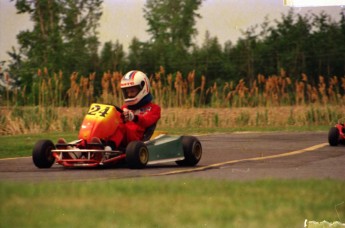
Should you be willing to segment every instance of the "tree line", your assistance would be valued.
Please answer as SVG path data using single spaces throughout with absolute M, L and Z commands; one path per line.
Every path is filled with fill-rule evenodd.
M 317 84 L 320 75 L 325 77 L 344 76 L 345 68 L 345 15 L 344 10 L 340 12 L 340 20 L 336 21 L 325 13 L 300 15 L 291 10 L 279 19 L 270 22 L 266 17 L 262 24 L 253 26 L 242 32 L 241 38 L 235 43 L 230 41 L 220 44 L 217 38 L 206 32 L 203 43 L 198 45 L 192 41 L 198 33 L 196 26 L 196 19 L 203 16 L 197 13 L 202 4 L 202 0 L 147 0 L 143 9 L 144 17 L 148 25 L 149 41 L 141 41 L 134 36 L 127 52 L 118 40 L 108 42 L 101 44 L 98 37 L 99 20 L 102 14 L 102 0 L 16 0 L 15 5 L 19 13 L 29 14 L 34 26 L 32 30 L 21 31 L 17 36 L 19 48 L 8 51 L 11 61 L 8 70 L 11 76 L 20 80 L 21 85 L 27 85 L 27 91 L 30 92 L 30 85 L 37 75 L 37 70 L 45 68 L 52 72 L 63 72 L 63 80 L 67 90 L 70 75 L 74 72 L 78 72 L 84 76 L 95 72 L 100 76 L 105 72 L 119 71 L 124 73 L 133 69 L 141 70 L 149 75 L 154 75 L 162 65 L 167 72 L 172 73 L 181 72 L 185 74 L 194 70 L 197 77 L 205 76 L 207 84 L 244 80 L 249 84 L 253 82 L 259 74 L 268 76 L 278 74 L 283 68 L 291 79 L 297 79 L 301 77 L 302 73 L 308 75 L 311 82 Z

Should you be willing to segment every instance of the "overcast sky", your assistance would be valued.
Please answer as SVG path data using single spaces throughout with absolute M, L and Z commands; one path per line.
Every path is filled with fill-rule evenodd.
M 241 35 L 241 31 L 257 24 L 261 25 L 266 15 L 273 25 L 275 19 L 280 19 L 282 14 L 287 14 L 290 8 L 283 5 L 283 0 L 204 0 L 201 7 L 198 12 L 203 17 L 197 20 L 197 29 L 199 34 L 195 40 L 198 44 L 202 44 L 207 30 L 209 31 L 212 37 L 218 37 L 220 44 L 222 44 L 230 39 L 234 44 Z M 147 41 L 150 36 L 146 33 L 147 27 L 146 21 L 143 16 L 143 8 L 146 0 L 104 0 L 103 7 L 103 14 L 100 21 L 99 38 L 102 43 L 109 41 L 115 42 L 117 39 L 123 45 L 127 53 L 127 48 L 133 37 L 137 37 L 140 41 Z M 16 35 L 23 30 L 32 29 L 32 24 L 29 19 L 29 15 L 17 15 L 14 3 L 9 0 L 0 0 L 0 61 L 10 59 L 6 53 L 14 46 L 17 47 Z M 311 13 L 319 13 L 323 11 L 332 17 L 335 21 L 339 21 L 342 6 L 324 6 L 321 7 L 294 8 L 295 12 L 300 14 Z

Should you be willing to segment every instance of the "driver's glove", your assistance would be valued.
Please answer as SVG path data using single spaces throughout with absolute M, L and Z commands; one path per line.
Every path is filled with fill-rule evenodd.
M 123 111 L 123 116 L 124 122 L 133 121 L 135 117 L 134 113 L 132 113 L 134 112 L 126 108 L 124 108 Z

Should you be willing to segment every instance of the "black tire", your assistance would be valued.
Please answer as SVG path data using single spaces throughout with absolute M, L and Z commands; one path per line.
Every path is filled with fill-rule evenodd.
M 52 155 L 51 150 L 54 149 L 55 149 L 55 147 L 52 141 L 48 140 L 41 140 L 36 143 L 32 152 L 32 156 L 33 162 L 37 168 L 49 168 L 53 165 L 55 161 L 55 157 Z
M 130 169 L 141 169 L 145 167 L 148 162 L 149 158 L 149 152 L 147 147 L 143 142 L 139 141 L 133 141 L 129 143 L 126 148 L 126 161 Z
M 200 160 L 202 156 L 202 147 L 200 142 L 196 137 L 190 136 L 182 136 L 182 138 L 183 150 L 185 159 L 180 161 L 177 161 L 176 163 L 181 166 L 195 166 Z
M 339 143 L 339 132 L 338 128 L 334 127 L 333 127 L 331 128 L 330 128 L 328 136 L 328 141 L 331 147 L 332 146 L 337 146 Z

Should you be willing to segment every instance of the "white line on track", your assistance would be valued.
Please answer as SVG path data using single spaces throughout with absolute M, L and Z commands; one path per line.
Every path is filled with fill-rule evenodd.
M 27 157 L 20 157 L 6 158 L 1 158 L 0 161 L 7 160 L 11 160 L 20 159 L 27 158 L 31 158 L 31 156 Z
M 260 157 L 247 158 L 243 159 L 232 160 L 220 163 L 217 163 L 205 166 L 194 168 L 181 170 L 165 172 L 160 173 L 151 175 L 148 176 L 159 176 L 175 174 L 186 173 L 190 172 L 201 171 L 213 168 L 217 168 L 226 165 L 249 161 L 257 161 L 277 158 L 290 156 L 314 151 L 320 148 L 324 147 L 329 144 L 327 143 L 322 143 L 304 149 L 288 152 L 279 154 Z

